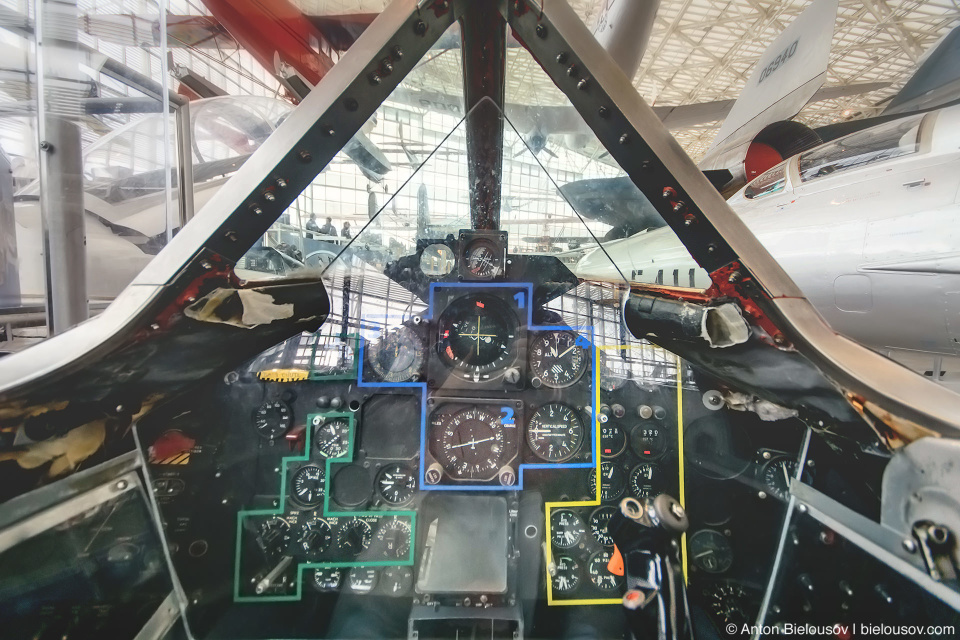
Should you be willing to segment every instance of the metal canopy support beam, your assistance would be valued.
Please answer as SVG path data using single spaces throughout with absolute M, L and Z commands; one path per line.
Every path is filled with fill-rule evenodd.
M 461 46 L 466 120 L 466 134 L 472 225 L 476 230 L 497 230 L 499 226 L 501 195 L 503 140 L 503 110 L 505 87 L 506 24 L 493 2 L 480 2 L 469 0 L 465 5 L 460 21 L 462 40 Z M 483 98 L 490 98 L 497 107 L 474 109 Z
M 754 302 L 787 338 L 851 400 L 869 400 L 890 413 L 892 419 L 905 419 L 952 437 L 960 437 L 960 398 L 953 392 L 919 376 L 859 344 L 834 333 L 794 283 L 718 193 L 666 129 L 606 51 L 601 48 L 572 8 L 562 0 L 552 0 L 541 5 L 531 0 L 500 0 L 500 10 L 518 38 L 565 94 L 608 151 L 663 217 L 696 261 L 713 275 L 737 261 L 744 285 L 735 285 L 739 295 Z

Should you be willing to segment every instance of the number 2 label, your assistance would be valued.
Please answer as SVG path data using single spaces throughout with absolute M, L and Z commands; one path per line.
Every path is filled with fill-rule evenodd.
M 514 414 L 514 410 L 507 406 L 502 406 L 501 409 L 502 416 L 501 417 L 501 424 L 506 427 L 515 427 Z

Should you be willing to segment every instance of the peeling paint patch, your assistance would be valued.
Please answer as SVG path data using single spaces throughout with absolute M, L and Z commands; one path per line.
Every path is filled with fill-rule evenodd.
M 293 303 L 277 304 L 273 296 L 256 289 L 230 289 L 218 288 L 183 310 L 186 316 L 197 321 L 226 324 L 246 329 L 250 329 L 292 317 L 294 313 Z

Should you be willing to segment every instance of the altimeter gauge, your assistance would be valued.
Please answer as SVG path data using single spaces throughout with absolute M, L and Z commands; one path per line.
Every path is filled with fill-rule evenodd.
M 552 388 L 565 388 L 577 382 L 586 370 L 588 361 L 588 352 L 578 342 L 578 337 L 573 331 L 558 331 L 541 332 L 530 344 L 528 355 L 531 373 L 535 377 L 534 384 L 538 381 L 543 385 Z
M 409 327 L 400 326 L 386 334 L 367 348 L 366 358 L 377 379 L 390 383 L 400 383 L 417 379 L 424 360 L 425 354 L 423 346 L 419 338 Z
M 446 473 L 456 479 L 488 480 L 494 477 L 500 468 L 506 445 L 504 429 L 499 417 L 480 407 L 470 407 L 445 418 L 439 431 L 437 445 L 437 456 Z
M 376 479 L 377 492 L 384 501 L 393 506 L 405 504 L 413 497 L 417 484 L 417 478 L 413 470 L 401 464 L 390 464 L 382 468 Z
M 548 462 L 564 462 L 574 457 L 580 449 L 584 438 L 583 424 L 573 407 L 560 403 L 549 403 L 538 408 L 529 421 L 527 428 L 527 442 L 532 452 L 539 458 Z

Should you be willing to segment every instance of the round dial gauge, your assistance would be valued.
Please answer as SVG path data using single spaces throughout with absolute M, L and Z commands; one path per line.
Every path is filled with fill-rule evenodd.
M 345 457 L 349 452 L 349 423 L 344 420 L 334 420 L 324 423 L 315 418 L 315 424 L 318 424 L 315 433 L 316 447 L 321 456 L 334 459 Z
M 490 295 L 474 295 L 457 299 L 441 314 L 438 325 L 439 339 L 437 346 L 439 357 L 457 376 L 476 382 L 489 380 L 494 373 L 506 367 L 513 359 L 513 348 L 517 323 L 502 301 Z
M 608 531 L 608 525 L 616 510 L 614 506 L 601 506 L 593 511 L 589 519 L 589 523 L 590 531 L 596 541 L 606 547 L 613 546 L 614 542 L 612 537 Z
M 561 555 L 556 557 L 555 562 L 555 572 L 552 577 L 552 586 L 554 591 L 563 594 L 568 594 L 573 592 L 579 587 L 580 581 L 580 568 L 578 563 L 570 556 Z
M 666 449 L 666 436 L 663 428 L 651 422 L 645 422 L 636 426 L 633 431 L 630 439 L 631 447 L 638 457 L 645 460 L 654 460 L 662 456 Z
M 729 542 L 723 534 L 711 529 L 703 529 L 693 534 L 690 538 L 688 544 L 688 552 L 694 564 L 701 569 L 710 573 L 721 573 L 727 571 L 733 565 L 733 553 Z
M 355 567 L 350 569 L 348 576 L 348 583 L 349 587 L 353 592 L 361 594 L 369 594 L 376 587 L 378 580 L 378 573 L 375 568 L 363 567 Z
M 405 558 L 410 552 L 411 527 L 408 521 L 395 517 L 393 517 L 382 523 L 377 533 L 378 546 L 387 557 L 398 559 Z
M 372 534 L 371 527 L 366 521 L 359 519 L 353 519 L 345 523 L 339 531 L 337 537 L 337 546 L 339 551 L 349 556 L 355 557 L 368 548 L 371 542 Z
M 314 569 L 311 584 L 316 591 L 323 592 L 338 590 L 342 582 L 342 572 L 338 569 L 326 568 Z
M 461 411 L 448 418 L 443 425 L 439 434 L 438 451 L 440 461 L 446 472 L 453 478 L 488 479 L 493 477 L 501 466 L 500 461 L 503 455 L 505 446 L 505 433 L 498 416 L 478 407 L 472 407 Z
M 475 277 L 483 279 L 490 279 L 499 275 L 503 268 L 503 252 L 493 241 L 483 238 L 478 238 L 469 243 L 464 249 L 463 258 L 465 269 Z
M 630 477 L 630 487 L 632 492 L 635 496 L 640 498 L 657 496 L 659 492 L 659 481 L 660 472 L 657 464 L 646 462 L 638 464 L 631 472 Z
M 414 579 L 412 569 L 407 566 L 400 566 L 398 567 L 389 567 L 383 570 L 380 579 L 381 587 L 381 591 L 392 597 L 401 597 L 409 593 L 413 586 Z
M 577 344 L 578 335 L 569 331 L 552 331 L 539 334 L 529 345 L 529 361 L 532 375 L 539 379 L 543 385 L 552 388 L 565 388 L 575 383 L 583 374 L 586 369 L 588 360 L 587 351 Z
M 785 457 L 779 457 L 767 462 L 762 469 L 761 474 L 766 493 L 781 500 L 787 500 L 789 496 L 789 492 L 790 480 L 796 477 L 797 469 L 797 460 Z
M 273 440 L 283 436 L 290 428 L 292 421 L 292 414 L 290 409 L 282 400 L 272 400 L 264 403 L 254 411 L 254 424 L 257 431 L 262 437 Z
M 289 545 L 291 536 L 290 525 L 285 519 L 277 517 L 273 517 L 266 520 L 259 525 L 257 537 L 257 542 L 266 557 L 271 558 L 285 553 Z
M 611 462 L 605 461 L 600 464 L 601 487 L 599 492 L 601 501 L 607 502 L 619 499 L 624 494 L 626 487 L 626 479 L 623 469 Z M 588 485 L 591 496 L 595 496 L 597 492 L 596 481 L 596 474 L 595 470 L 591 469 L 588 474 Z
M 620 455 L 626 447 L 626 435 L 620 427 L 619 427 L 608 422 L 600 427 L 600 447 L 601 457 L 606 458 L 613 458 Z
M 325 476 L 324 469 L 316 465 L 307 465 L 298 469 L 292 477 L 290 497 L 298 505 L 308 508 L 313 508 L 322 503 L 324 494 Z
M 706 592 L 709 611 L 715 615 L 725 625 L 733 624 L 738 627 L 754 619 L 755 614 L 752 610 L 751 595 L 739 584 L 727 582 L 728 583 L 718 583 L 711 589 Z
M 390 505 L 403 505 L 412 499 L 417 485 L 417 479 L 414 471 L 402 464 L 390 464 L 381 469 L 376 479 L 377 490 L 381 498 Z
M 367 360 L 375 375 L 380 380 L 390 383 L 399 383 L 408 381 L 417 377 L 424 360 L 425 355 L 423 346 L 419 338 L 409 327 L 400 326 L 370 345 L 367 351 Z
M 565 549 L 569 549 L 579 544 L 583 539 L 586 533 L 586 528 L 582 519 L 575 512 L 566 509 L 552 511 L 550 520 L 551 534 L 551 541 L 556 548 Z
M 575 456 L 580 449 L 584 436 L 584 430 L 582 422 L 573 407 L 560 403 L 549 403 L 540 407 L 532 416 L 527 427 L 527 441 L 531 450 L 538 458 L 550 462 L 564 462 Z
M 588 562 L 588 574 L 591 582 L 600 590 L 609 592 L 617 590 L 620 586 L 622 578 L 610 572 L 607 566 L 612 557 L 612 552 L 604 550 L 597 553 L 591 556 Z
M 306 522 L 301 525 L 298 536 L 297 545 L 299 550 L 306 555 L 311 556 L 323 553 L 330 547 L 332 540 L 332 533 L 330 525 L 324 520 L 319 519 Z
M 621 359 L 615 356 L 609 357 L 605 354 L 601 352 L 599 355 L 600 365 L 600 386 L 602 390 L 609 393 L 615 391 L 623 386 L 627 381 L 629 377 L 629 371 L 626 363 Z

